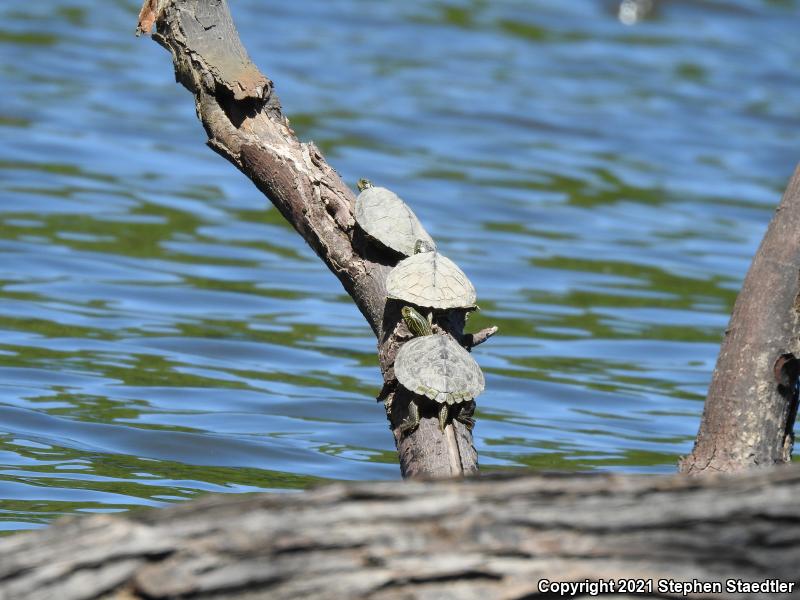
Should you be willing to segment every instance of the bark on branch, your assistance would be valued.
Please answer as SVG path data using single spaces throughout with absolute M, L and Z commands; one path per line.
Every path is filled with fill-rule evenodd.
M 224 0 L 144 0 L 137 33 L 147 32 L 154 23 L 157 29 L 153 39 L 171 52 L 177 80 L 195 95 L 197 113 L 207 133 L 209 146 L 240 169 L 274 204 L 342 283 L 378 338 L 378 353 L 385 384 L 380 398 L 385 401 L 392 426 L 404 476 L 446 476 L 477 471 L 477 457 L 470 429 L 455 421 L 444 435 L 439 431 L 434 408 L 424 412 L 419 428 L 410 434 L 401 434 L 397 426 L 407 414 L 407 402 L 394 402 L 397 384 L 392 367 L 396 353 L 408 333 L 400 318 L 399 308 L 386 303 L 385 279 L 393 263 L 371 251 L 354 233 L 354 194 L 327 163 L 314 143 L 300 143 L 283 114 L 271 81 L 255 67 L 241 43 Z M 455 318 L 446 323 L 448 333 L 468 347 L 484 341 L 491 335 L 487 330 L 471 338 L 463 334 L 464 320 Z
M 798 369 L 796 357 L 800 357 L 800 167 L 797 168 L 787 188 L 752 263 L 734 307 L 709 390 L 697 439 L 692 453 L 681 461 L 680 471 L 691 474 L 707 471 L 731 471 L 790 461 L 794 438 L 793 430 L 798 406 Z
M 122 515 L 104 515 L 66 519 L 45 530 L 0 540 L 0 599 L 180 598 L 184 597 L 298 599 L 369 598 L 375 600 L 422 598 L 472 600 L 558 597 L 539 593 L 539 580 L 579 582 L 616 579 L 652 581 L 653 593 L 611 595 L 617 598 L 686 598 L 681 591 L 658 593 L 661 580 L 723 582 L 723 593 L 690 594 L 694 598 L 789 598 L 788 594 L 733 594 L 724 587 L 726 580 L 795 582 L 794 598 L 798 591 L 797 548 L 800 541 L 800 468 L 787 467 L 700 478 L 597 475 L 498 477 L 442 482 L 337 484 L 297 494 L 217 496 L 169 508 Z

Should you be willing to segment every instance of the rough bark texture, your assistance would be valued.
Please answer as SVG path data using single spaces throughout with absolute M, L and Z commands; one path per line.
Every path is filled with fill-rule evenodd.
M 298 494 L 215 496 L 169 508 L 124 515 L 101 515 L 64 520 L 47 529 L 0 540 L 0 599 L 176 598 L 181 597 L 271 599 L 418 598 L 467 600 L 545 598 L 556 596 L 538 593 L 538 580 L 577 582 L 616 579 L 652 579 L 654 591 L 634 597 L 684 598 L 683 593 L 657 593 L 659 580 L 725 582 L 728 578 L 754 582 L 770 579 L 799 583 L 796 549 L 800 543 L 800 468 L 781 467 L 742 474 L 695 478 L 598 475 L 498 477 L 433 482 L 336 484 Z M 695 598 L 785 597 L 789 595 L 711 593 L 690 595 Z
M 800 356 L 800 166 L 794 173 L 753 261 L 735 305 L 710 386 L 698 435 L 692 453 L 681 461 L 680 471 L 691 474 L 706 471 L 731 471 L 790 461 L 794 438 L 793 429 L 797 411 L 797 362 L 784 355 Z
M 470 430 L 460 423 L 449 425 L 446 435 L 439 431 L 435 416 L 436 408 L 423 398 L 418 398 L 423 419 L 418 430 L 402 436 L 397 427 L 407 414 L 407 405 L 393 402 L 397 386 L 392 367 L 398 347 L 411 336 L 400 320 L 399 309 L 386 304 L 385 279 L 396 259 L 379 255 L 356 232 L 353 211 L 355 195 L 326 162 L 314 143 L 300 143 L 283 114 L 271 81 L 256 68 L 241 44 L 225 0 L 144 0 L 136 33 L 147 32 L 154 23 L 158 32 L 152 37 L 172 53 L 177 80 L 195 95 L 197 113 L 207 133 L 209 146 L 240 169 L 272 202 L 338 278 L 376 334 L 384 387 L 380 398 L 385 401 L 399 453 L 402 473 L 406 476 L 442 476 L 477 472 L 477 458 Z M 450 319 L 439 325 L 467 347 L 478 344 L 494 332 L 490 329 L 472 336 L 463 334 L 464 319 Z

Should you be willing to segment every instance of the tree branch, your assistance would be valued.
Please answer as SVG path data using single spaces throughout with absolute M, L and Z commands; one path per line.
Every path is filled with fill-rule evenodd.
M 707 471 L 730 471 L 790 461 L 794 438 L 793 428 L 797 412 L 797 369 L 784 370 L 787 359 L 800 356 L 800 167 L 798 167 L 787 188 L 752 263 L 734 307 L 709 390 L 697 439 L 692 453 L 680 462 L 680 471 L 691 474 Z
M 177 80 L 194 94 L 197 113 L 208 135 L 208 146 L 239 168 L 263 192 L 338 278 L 375 333 L 384 385 L 381 397 L 385 402 L 399 453 L 402 473 L 406 476 L 446 476 L 477 471 L 477 458 L 470 429 L 453 421 L 454 432 L 444 435 L 438 427 L 434 408 L 421 399 L 422 419 L 418 430 L 402 435 L 398 428 L 408 409 L 408 400 L 394 402 L 398 387 L 393 370 L 394 356 L 406 337 L 398 308 L 386 303 L 385 279 L 393 264 L 372 251 L 354 236 L 354 194 L 327 163 L 314 143 L 301 143 L 291 129 L 269 79 L 255 67 L 241 43 L 224 0 L 144 0 L 137 32 L 146 32 L 154 22 L 157 29 L 154 39 L 171 52 Z M 447 331 L 455 340 L 463 339 L 464 318 L 453 318 Z

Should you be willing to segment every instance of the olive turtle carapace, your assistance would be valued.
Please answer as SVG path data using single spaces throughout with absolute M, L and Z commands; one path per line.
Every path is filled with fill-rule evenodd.
M 421 307 L 437 310 L 459 309 L 474 309 L 476 305 L 476 294 L 474 286 L 462 270 L 449 259 L 435 251 L 429 251 L 415 254 L 401 261 L 389 274 L 386 281 L 387 297 L 398 300 Z
M 482 371 L 472 356 L 448 335 L 432 334 L 431 315 L 426 319 L 410 306 L 404 306 L 401 311 L 408 330 L 417 336 L 404 344 L 397 353 L 394 366 L 396 376 L 399 383 L 411 392 L 427 397 L 439 405 L 439 427 L 444 431 L 452 405 L 467 403 L 475 398 L 484 390 L 485 382 Z M 409 406 L 409 416 L 399 427 L 405 432 L 413 430 L 419 424 L 419 409 L 413 399 Z M 464 416 L 464 421 L 471 425 L 471 420 Z M 461 418 L 462 409 L 456 418 Z
M 355 203 L 355 219 L 357 224 L 371 240 L 404 256 L 410 256 L 414 253 L 415 243 L 421 239 L 426 247 L 435 248 L 435 243 L 408 205 L 393 192 L 386 188 L 373 186 L 368 180 L 360 179 L 358 185 L 360 192 Z

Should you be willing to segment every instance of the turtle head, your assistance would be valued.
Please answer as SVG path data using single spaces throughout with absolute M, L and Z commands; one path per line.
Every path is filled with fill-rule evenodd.
M 414 246 L 414 254 L 424 253 L 429 252 L 434 252 L 435 248 L 433 244 L 429 241 L 424 239 L 416 239 Z
M 373 187 L 373 186 L 370 180 L 363 178 L 362 178 L 358 180 L 357 185 L 359 191 L 363 191 L 366 189 Z
M 431 318 L 425 319 L 420 313 L 410 306 L 405 306 L 401 309 L 401 313 L 406 326 L 413 335 L 418 336 L 423 336 L 432 335 L 433 331 L 432 330 Z

